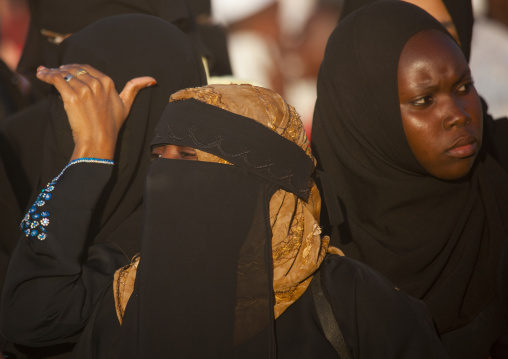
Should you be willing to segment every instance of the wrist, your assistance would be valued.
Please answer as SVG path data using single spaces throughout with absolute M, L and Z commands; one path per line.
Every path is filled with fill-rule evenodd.
M 113 160 L 115 151 L 116 143 L 116 137 L 114 140 L 110 139 L 106 141 L 95 140 L 89 141 L 76 141 L 75 145 L 74 150 L 70 159 L 71 161 L 76 159 L 83 158 L 97 158 L 109 160 Z

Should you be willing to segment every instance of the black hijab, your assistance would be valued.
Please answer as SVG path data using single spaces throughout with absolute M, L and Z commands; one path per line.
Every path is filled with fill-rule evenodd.
M 473 17 L 472 0 L 442 0 L 442 1 L 450 15 L 458 34 L 462 50 L 469 63 L 473 25 L 474 19 Z M 380 0 L 345 0 L 344 6 L 340 18 L 341 20 L 348 15 L 361 7 Z
M 468 323 L 494 297 L 500 248 L 508 233 L 508 218 L 506 174 L 490 157 L 482 152 L 467 178 L 453 182 L 440 180 L 426 173 L 413 155 L 404 133 L 399 106 L 397 79 L 398 60 L 403 47 L 412 36 L 423 30 L 434 29 L 449 34 L 435 19 L 416 6 L 400 1 L 380 1 L 365 7 L 344 19 L 330 37 L 318 78 L 318 92 L 312 134 L 312 148 L 318 160 L 318 166 L 332 177 L 337 194 L 345 210 L 347 220 L 340 230 L 340 243 L 332 243 L 344 250 L 346 255 L 359 259 L 379 270 L 403 290 L 427 303 L 440 333 L 449 331 Z
M 134 292 L 127 306 L 122 327 L 121 358 L 151 358 L 160 356 L 180 358 L 218 357 L 223 358 L 275 358 L 274 331 L 274 305 L 271 230 L 269 214 L 269 200 L 276 190 L 281 188 L 305 198 L 309 195 L 309 182 L 313 167 L 312 161 L 300 147 L 254 120 L 193 99 L 169 103 L 161 119 L 151 146 L 170 144 L 192 147 L 215 155 L 234 165 L 218 163 L 157 159 L 149 166 L 145 191 L 145 220 L 140 263 Z
M 131 238 L 136 244 L 140 241 L 130 230 L 120 231 L 127 220 L 141 205 L 145 173 L 150 160 L 149 143 L 153 135 L 155 127 L 171 94 L 179 89 L 202 85 L 204 81 L 204 73 L 200 59 L 196 57 L 186 36 L 173 25 L 159 18 L 146 15 L 134 14 L 110 17 L 96 22 L 67 39 L 60 45 L 61 63 L 84 63 L 89 64 L 112 78 L 119 92 L 131 78 L 142 76 L 153 76 L 157 81 L 157 85 L 141 91 L 138 95 L 119 135 L 115 157 L 114 172 L 97 206 L 98 212 L 94 217 L 95 241 L 100 242 L 107 240 L 124 243 Z M 54 178 L 68 162 L 74 147 L 71 131 L 62 102 L 57 94 L 50 94 L 50 107 L 48 123 L 44 136 L 39 186 L 43 186 Z M 129 250 L 124 248 L 129 256 L 133 255 L 138 249 Z
M 195 29 L 186 0 L 87 0 L 29 0 L 31 15 L 31 20 L 23 52 L 16 71 L 27 76 L 42 94 L 47 94 L 49 87 L 35 77 L 37 67 L 41 65 L 48 67 L 56 67 L 60 65 L 58 61 L 58 45 L 50 43 L 41 33 L 41 29 L 50 30 L 62 34 L 69 34 L 77 32 L 97 20 L 110 16 L 124 14 L 145 14 L 159 17 L 173 24 L 186 33 L 191 34 Z
M 469 62 L 470 56 L 472 35 L 473 29 L 474 18 L 473 16 L 472 1 L 468 0 L 467 1 L 461 0 L 442 0 L 450 15 L 455 26 L 460 41 L 460 45 L 467 61 Z

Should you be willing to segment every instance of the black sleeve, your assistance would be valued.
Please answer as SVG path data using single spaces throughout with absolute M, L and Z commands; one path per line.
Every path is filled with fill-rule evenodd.
M 111 281 L 113 272 L 126 262 L 125 255 L 112 244 L 102 243 L 91 245 L 89 229 L 94 207 L 112 173 L 112 165 L 84 162 L 69 166 L 45 188 L 23 220 L 22 227 L 23 232 L 12 255 L 6 275 L 0 310 L 0 329 L 3 336 L 16 343 L 29 346 L 43 346 L 76 341 L 102 292 Z
M 410 358 L 414 359 L 439 358 L 448 358 L 448 355 L 435 330 L 432 320 L 424 303 L 400 291 L 388 280 L 375 270 L 364 264 L 349 258 L 335 255 L 329 255 L 321 267 L 322 284 L 324 292 L 330 302 L 335 317 L 346 342 L 354 358 Z

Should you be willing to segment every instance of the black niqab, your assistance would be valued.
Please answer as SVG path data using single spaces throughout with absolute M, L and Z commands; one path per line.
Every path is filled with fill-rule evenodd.
M 341 243 L 332 243 L 344 250 L 345 254 L 365 262 L 384 274 L 403 290 L 427 302 L 440 334 L 462 326 L 476 316 L 495 295 L 496 279 L 500 248 L 508 233 L 508 216 L 506 174 L 489 156 L 481 153 L 468 177 L 453 182 L 443 181 L 429 175 L 416 160 L 404 134 L 398 100 L 397 73 L 399 56 L 406 42 L 419 31 L 433 29 L 449 34 L 435 19 L 414 5 L 397 1 L 381 1 L 367 6 L 344 19 L 330 37 L 318 78 L 318 92 L 312 134 L 312 149 L 318 160 L 318 166 L 332 177 L 337 194 L 346 212 L 347 223 L 341 227 Z
M 134 292 L 126 309 L 122 330 L 121 357 L 152 358 L 164 353 L 164 357 L 187 358 L 219 357 L 224 358 L 275 358 L 273 309 L 274 305 L 271 231 L 269 215 L 269 202 L 272 194 L 281 187 L 303 197 L 308 195 L 312 162 L 302 149 L 293 143 L 253 120 L 195 100 L 189 99 L 169 104 L 161 119 L 152 146 L 171 144 L 187 146 L 218 155 L 234 165 L 203 162 L 157 159 L 149 167 L 145 191 L 145 217 L 141 256 Z
M 153 358 L 163 352 L 165 357 L 186 358 L 244 358 L 246 353 L 261 358 L 269 358 L 273 349 L 273 311 L 270 261 L 268 256 L 271 236 L 267 208 L 271 189 L 266 182 L 236 167 L 221 164 L 160 159 L 151 164 L 147 177 L 145 207 L 145 220 L 140 263 L 134 292 L 127 306 L 122 327 L 120 358 Z M 252 311 L 248 322 L 236 323 L 236 311 Z M 241 283 L 242 275 L 246 276 L 247 283 Z M 242 255 L 253 260 L 246 262 Z M 242 354 L 244 346 L 249 349 Z
M 97 20 L 110 16 L 125 14 L 145 14 L 159 17 L 173 24 L 186 33 L 190 33 L 195 30 L 188 5 L 185 0 L 120 0 L 116 1 L 108 0 L 30 0 L 31 21 L 24 49 L 16 71 L 28 77 L 41 93 L 46 94 L 49 87 L 34 77 L 37 67 L 43 65 L 50 68 L 59 66 L 58 57 L 58 45 L 49 42 L 41 33 L 41 29 L 53 31 L 64 35 L 77 32 Z

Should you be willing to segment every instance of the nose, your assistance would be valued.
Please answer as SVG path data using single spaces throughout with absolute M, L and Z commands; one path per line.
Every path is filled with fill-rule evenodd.
M 180 159 L 181 157 L 179 151 L 179 147 L 174 145 L 166 145 L 162 154 L 162 157 L 168 159 Z
M 460 127 L 468 125 L 471 121 L 471 117 L 463 103 L 458 99 L 451 98 L 445 103 L 444 114 L 443 125 L 445 129 L 450 129 L 456 126 Z

